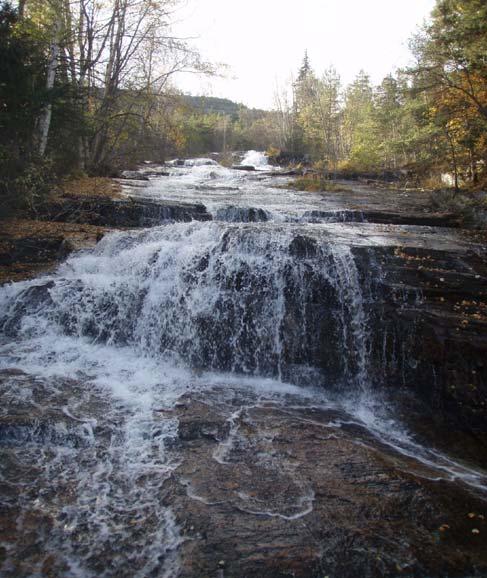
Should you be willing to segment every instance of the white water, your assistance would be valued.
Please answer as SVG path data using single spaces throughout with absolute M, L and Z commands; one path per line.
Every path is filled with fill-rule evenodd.
M 476 488 L 487 489 L 484 475 L 420 444 L 376 402 L 368 390 L 368 323 L 364 302 L 368 298 L 357 268 L 346 228 L 316 224 L 284 223 L 287 218 L 305 213 L 317 200 L 273 189 L 270 204 L 256 202 L 270 185 L 224 168 L 199 162 L 184 168 L 174 168 L 173 176 L 150 185 L 154 193 L 169 183 L 164 195 L 207 201 L 207 183 L 225 182 L 224 201 L 214 201 L 219 189 L 211 188 L 210 203 L 215 211 L 230 206 L 267 208 L 271 222 L 248 224 L 230 222 L 178 223 L 143 231 L 113 233 L 104 238 L 95 249 L 72 256 L 51 276 L 0 288 L 0 301 L 5 333 L 0 344 L 0 368 L 16 368 L 38 377 L 38 390 L 25 386 L 23 376 L 12 377 L 3 396 L 3 416 L 18 412 L 37 416 L 39 426 L 8 442 L 23 444 L 16 458 L 26 471 L 33 462 L 42 466 L 25 491 L 37 496 L 35 503 L 24 499 L 16 524 L 26 524 L 30 511 L 60 511 L 43 549 L 61 558 L 67 576 L 111 576 L 121 569 L 134 568 L 133 576 L 145 577 L 157 568 L 159 577 L 177 575 L 179 545 L 184 540 L 169 504 L 164 503 L 164 485 L 178 464 L 174 452 L 167 452 L 167 444 L 177 438 L 178 422 L 169 412 L 185 393 L 216 392 L 223 396 L 234 390 L 246 391 L 252 406 L 273 403 L 284 409 L 294 403 L 301 407 L 342 408 L 347 416 L 331 425 L 342 428 L 352 424 L 362 427 L 365 435 L 356 443 L 368 443 L 371 439 L 417 461 L 425 477 L 459 480 Z M 240 498 L 250 504 L 247 513 L 293 520 L 306 515 L 312 510 L 313 494 L 304 487 L 302 501 L 284 513 L 253 507 L 248 495 Z M 338 368 L 313 367 L 317 338 L 337 345 Z M 226 463 L 239 432 L 234 419 L 227 440 L 218 446 L 213 457 L 220 463 Z M 8 544 L 3 574 L 16 576 Z M 104 551 L 113 554 L 113 568 L 98 567 Z M 333 382 L 343 394 L 331 397 L 325 387 Z M 9 471 L 0 471 L 4 482 L 17 486 Z M 317 319 L 326 302 L 334 314 Z M 31 289 L 44 285 L 35 298 Z M 303 236 L 310 242 L 294 245 Z
M 260 170 L 261 169 L 268 169 L 269 165 L 267 156 L 262 152 L 251 150 L 246 153 L 241 162 L 241 166 L 252 166 L 256 169 Z
M 257 153 L 259 163 L 255 172 L 236 171 L 222 166 L 205 164 L 207 159 L 198 160 L 191 166 L 177 166 L 171 165 L 163 168 L 170 174 L 166 177 L 151 179 L 146 186 L 126 189 L 130 195 L 143 197 L 155 200 L 167 200 L 179 202 L 192 202 L 203 203 L 215 217 L 218 210 L 236 207 L 244 209 L 260 207 L 274 219 L 282 221 L 298 220 L 307 212 L 324 208 L 320 196 L 312 193 L 305 196 L 292 190 L 276 189 L 272 177 L 265 173 L 269 167 L 263 164 L 266 160 L 262 153 Z M 331 205 L 329 210 L 334 210 L 335 205 Z
M 102 240 L 95 250 L 71 257 L 52 278 L 53 284 L 46 292 L 47 301 L 40 309 L 37 305 L 19 320 L 18 331 L 22 337 L 43 336 L 56 332 L 82 338 L 87 336 L 95 343 L 129 347 L 150 360 L 165 360 L 183 367 L 205 368 L 262 376 L 283 376 L 285 350 L 290 363 L 299 363 L 305 371 L 314 361 L 306 353 L 314 347 L 310 340 L 328 339 L 317 334 L 318 328 L 310 325 L 316 315 L 310 312 L 317 298 L 311 294 L 327 286 L 332 294 L 324 296 L 323 308 L 332 307 L 333 314 L 319 330 L 340 336 L 336 355 L 343 358 L 343 375 L 347 380 L 356 378 L 363 386 L 366 378 L 367 342 L 366 321 L 358 275 L 350 248 L 344 244 L 323 241 L 319 230 L 306 229 L 307 237 L 301 237 L 301 228 L 254 224 L 200 223 L 194 222 L 169 225 L 133 233 L 115 233 Z M 310 239 L 313 254 L 309 256 L 289 254 L 293 244 L 301 239 Z M 5 309 L 19 307 L 11 288 L 5 292 Z M 20 290 L 33 286 L 37 282 L 17 285 L 19 300 L 29 309 L 29 297 L 24 297 Z M 356 371 L 349 368 L 350 361 L 356 366 Z

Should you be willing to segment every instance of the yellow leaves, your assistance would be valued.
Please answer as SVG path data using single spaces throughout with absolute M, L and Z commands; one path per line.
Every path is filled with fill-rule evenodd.
M 467 517 L 470 519 L 474 519 L 485 520 L 485 516 L 482 514 L 477 514 L 473 512 L 471 512 L 467 514 Z
M 278 148 L 273 146 L 270 146 L 267 150 L 267 152 L 266 153 L 269 158 L 277 158 L 281 153 L 281 149 Z
M 474 512 L 469 512 L 466 516 L 470 519 L 468 520 L 473 520 L 478 519 L 476 520 L 484 521 L 485 518 L 483 514 L 478 514 Z M 476 527 L 471 529 L 471 533 L 474 535 L 479 535 L 480 533 L 480 529 Z

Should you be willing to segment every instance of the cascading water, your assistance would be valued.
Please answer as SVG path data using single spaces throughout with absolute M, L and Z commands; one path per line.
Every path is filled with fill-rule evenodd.
M 69 259 L 60 269 L 58 276 L 40 285 L 25 288 L 9 301 L 9 310 L 4 320 L 4 331 L 13 336 L 32 336 L 50 331 L 116 346 L 128 346 L 150 359 L 163 359 L 194 368 L 282 378 L 297 382 L 314 370 L 313 379 L 322 384 L 366 382 L 367 327 L 357 270 L 349 247 L 321 239 L 319 228 L 308 229 L 304 237 L 299 227 L 276 225 L 235 225 L 215 222 L 171 225 L 139 233 L 119 233 L 104 239 L 93 252 Z
M 292 195 L 259 210 L 247 202 L 256 198 L 254 180 L 202 161 L 177 169 L 167 187 L 169 198 L 184 194 L 185 187 L 225 181 L 223 202 L 215 188 L 211 190 L 215 221 L 167 224 L 148 230 L 111 233 L 92 250 L 73 255 L 50 276 L 3 287 L 0 291 L 0 368 L 10 368 L 4 380 L 3 416 L 18 415 L 21 424 L 3 426 L 0 437 L 4 467 L 0 469 L 0 482 L 10 489 L 3 502 L 25 540 L 30 540 L 29 523 L 41 526 L 23 561 L 15 541 L 3 540 L 4 559 L 1 568 L 2 576 L 41 576 L 47 561 L 63 576 L 178 576 L 178 550 L 185 539 L 166 497 L 166 487 L 179 463 L 177 454 L 178 420 L 171 414 L 182 396 L 216 388 L 224 396 L 238 389 L 255 392 L 246 406 L 230 414 L 228 439 L 214 450 L 212 459 L 224 466 L 238 441 L 237 419 L 245 409 L 273 404 L 285 409 L 289 395 L 299 407 L 335 407 L 327 390 L 339 391 L 348 415 L 334 422 L 335 428 L 360 427 L 401 454 L 419 456 L 422 464 L 447 477 L 460 478 L 475 487 L 485 487 L 480 474 L 440 455 L 423 449 L 393 421 L 363 402 L 370 392 L 368 304 L 372 297 L 357 268 L 349 231 L 315 221 L 300 222 L 314 201 L 307 198 L 297 212 Z M 244 492 L 240 492 L 241 512 L 293 520 L 312 512 L 314 493 L 304 487 L 302 498 L 282 512 L 271 510 Z M 251 151 L 242 162 L 262 167 L 267 162 L 263 154 Z M 34 462 L 36 471 L 19 485 L 15 478 L 19 472 L 28 472 Z M 35 376 L 35 387 L 27 387 L 23 372 Z M 190 485 L 185 490 L 192 499 L 202 499 Z M 199 194 L 205 202 L 205 192 L 193 192 L 191 201 Z
M 246 153 L 241 162 L 241 166 L 252 166 L 256 169 L 266 169 L 269 167 L 268 160 L 267 156 L 262 152 L 251 150 Z

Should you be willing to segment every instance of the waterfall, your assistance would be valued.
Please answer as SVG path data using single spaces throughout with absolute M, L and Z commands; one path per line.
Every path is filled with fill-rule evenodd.
M 268 168 L 268 161 L 267 157 L 265 153 L 253 150 L 251 150 L 246 153 L 241 162 L 241 165 L 246 166 L 253 166 L 257 169 L 262 169 Z
M 211 223 L 193 223 L 171 225 L 135 233 L 119 233 L 106 237 L 93 252 L 74 256 L 61 267 L 57 275 L 43 285 L 37 281 L 22 285 L 7 300 L 2 321 L 4 331 L 11 335 L 29 336 L 46 331 L 88 339 L 93 343 L 130 347 L 146 358 L 169 360 L 182 367 L 273 377 L 299 383 L 312 373 L 314 382 L 324 386 L 356 382 L 365 387 L 367 376 L 367 325 L 358 273 L 350 247 L 330 242 L 317 228 L 303 234 L 298 225 Z
M 170 416 L 177 400 L 188 391 L 195 395 L 203 387 L 218 387 L 224 391 L 234 387 L 254 388 L 257 396 L 283 400 L 290 394 L 301 400 L 316 400 L 316 386 L 347 388 L 352 391 L 365 387 L 367 328 L 358 274 L 350 247 L 333 243 L 319 229 L 272 222 L 240 223 L 217 221 L 170 224 L 146 230 L 111 233 L 92 250 L 73 255 L 50 276 L 3 287 L 0 291 L 0 368 L 15 368 L 36 376 L 35 388 L 26 387 L 23 373 L 6 377 L 1 414 L 23 416 L 0 430 L 0 448 L 6 468 L 0 479 L 14 487 L 8 497 L 11 514 L 21 529 L 24 519 L 52 510 L 57 520 L 42 540 L 43 550 L 60 573 L 68 576 L 109 577 L 121 572 L 142 578 L 149 575 L 177 577 L 180 548 L 185 541 L 171 506 L 164 502 L 165 489 L 179 462 L 168 449 L 178 441 L 178 420 Z M 19 577 L 30 573 L 19 565 L 14 549 L 8 550 L 2 570 Z M 27 471 L 33 463 L 38 464 L 34 478 L 18 484 L 7 472 L 20 467 Z M 312 510 L 313 494 L 306 494 L 304 505 L 290 510 L 282 519 L 292 519 Z M 39 496 L 35 504 L 22 499 L 25 491 Z M 313 386 L 295 389 L 288 382 Z

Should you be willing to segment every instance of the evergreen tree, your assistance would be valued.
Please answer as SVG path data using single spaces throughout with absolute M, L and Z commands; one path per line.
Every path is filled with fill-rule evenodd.
M 300 82 L 304 81 L 309 75 L 312 71 L 309 59 L 307 50 L 305 50 L 305 53 L 303 58 L 303 62 L 300 68 L 297 81 Z

